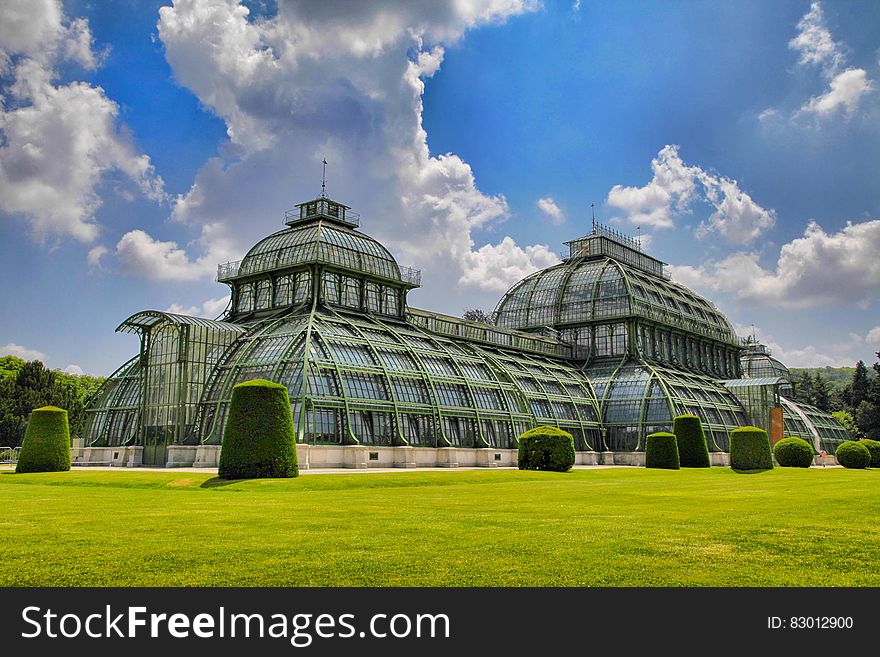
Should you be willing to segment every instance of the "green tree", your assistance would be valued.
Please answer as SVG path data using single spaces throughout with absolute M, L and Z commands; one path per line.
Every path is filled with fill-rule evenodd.
M 833 412 L 832 414 L 834 418 L 838 420 L 850 434 L 854 438 L 858 437 L 860 433 L 855 417 L 850 410 L 845 409 Z
M 813 400 L 811 403 L 822 410 L 829 411 L 831 406 L 830 391 L 830 385 L 827 379 L 821 374 L 817 372 L 813 380 Z
M 851 385 L 851 394 L 850 405 L 855 409 L 867 398 L 869 385 L 868 370 L 863 360 L 859 360 L 856 364 Z

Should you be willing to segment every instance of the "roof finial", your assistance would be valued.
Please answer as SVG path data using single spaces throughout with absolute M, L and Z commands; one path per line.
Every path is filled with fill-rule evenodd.
M 753 343 L 757 344 L 756 332 L 756 328 L 754 323 L 751 324 L 752 330 L 752 337 Z
M 321 197 L 326 199 L 326 168 L 327 162 L 325 156 L 322 160 L 323 165 L 322 180 L 322 186 Z
M 641 229 L 640 225 L 638 226 L 637 227 L 637 245 L 638 247 L 640 251 L 641 249 Z
M 592 203 L 591 202 L 592 223 L 592 233 L 595 234 L 596 230 L 596 221 L 594 208 L 594 204 Z

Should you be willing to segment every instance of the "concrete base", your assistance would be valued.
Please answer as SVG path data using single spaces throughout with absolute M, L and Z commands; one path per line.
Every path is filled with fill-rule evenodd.
M 127 467 L 142 467 L 143 446 L 118 446 L 116 447 L 75 447 L 71 448 L 71 459 L 72 465 L 81 466 L 104 466 Z
M 349 468 L 354 469 L 385 468 L 399 468 L 404 469 L 434 467 L 448 468 L 469 467 L 517 467 L 519 452 L 515 449 L 476 448 L 387 447 L 318 445 L 297 444 L 297 453 L 300 470 Z M 98 466 L 137 467 L 142 466 L 143 448 L 139 446 L 125 447 L 72 447 L 71 452 L 73 466 Z M 172 445 L 167 448 L 167 467 L 218 468 L 221 447 L 217 445 L 202 445 L 196 446 Z M 576 453 L 575 465 L 620 465 L 643 467 L 645 462 L 645 452 L 605 452 L 583 451 Z M 710 465 L 725 467 L 729 466 L 729 453 L 710 452 Z M 817 466 L 834 466 L 838 463 L 834 456 L 816 456 L 813 464 Z

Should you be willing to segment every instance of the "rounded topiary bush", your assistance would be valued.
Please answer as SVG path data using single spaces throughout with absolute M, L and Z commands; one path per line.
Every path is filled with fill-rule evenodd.
M 872 439 L 864 439 L 857 441 L 869 449 L 871 457 L 869 467 L 874 468 L 880 468 L 880 442 Z
M 646 442 L 645 468 L 673 469 L 677 470 L 680 469 L 680 463 L 679 452 L 676 437 L 673 433 L 665 432 L 657 432 L 647 436 Z
M 218 474 L 222 479 L 232 479 L 282 477 L 296 477 L 298 473 L 294 426 L 287 389 L 283 385 L 259 379 L 234 385 L 230 408 L 222 443 Z
M 16 467 L 17 473 L 69 471 L 71 466 L 71 446 L 67 411 L 52 405 L 32 410 L 27 426 Z
M 814 451 L 812 446 L 806 441 L 800 438 L 794 437 L 780 439 L 773 448 L 773 453 L 778 464 L 783 467 L 796 467 L 807 468 L 811 466 L 814 458 Z
M 845 441 L 838 446 L 835 453 L 838 463 L 846 468 L 861 469 L 868 467 L 871 462 L 871 453 L 868 447 L 863 444 L 864 441 Z
M 771 449 L 768 435 L 765 430 L 751 426 L 736 429 L 730 432 L 730 467 L 735 470 L 764 470 L 773 468 Z
M 673 425 L 673 432 L 676 437 L 681 467 L 710 467 L 710 460 L 706 439 L 699 416 L 690 414 L 686 414 L 675 417 Z
M 519 437 L 518 466 L 520 470 L 538 470 L 564 472 L 569 471 L 575 463 L 575 449 L 572 435 L 562 430 L 552 426 L 539 426 L 524 433 Z

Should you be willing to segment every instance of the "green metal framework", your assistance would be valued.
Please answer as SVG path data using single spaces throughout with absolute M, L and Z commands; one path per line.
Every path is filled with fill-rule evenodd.
M 674 415 L 693 412 L 702 418 L 711 450 L 728 450 L 728 431 L 749 422 L 749 406 L 721 381 L 740 378 L 740 345 L 729 322 L 711 303 L 667 278 L 661 262 L 641 252 L 637 243 L 598 225 L 590 236 L 569 243 L 570 256 L 564 263 L 533 274 L 514 286 L 497 305 L 494 326 L 407 307 L 406 294 L 420 284 L 420 272 L 399 266 L 385 247 L 357 230 L 359 219 L 348 207 L 323 197 L 301 204 L 285 215 L 287 228 L 259 241 L 241 261 L 219 266 L 218 280 L 231 286 L 231 304 L 220 321 L 153 311 L 137 312 L 116 330 L 140 335 L 141 352 L 107 380 L 91 403 L 86 424 L 87 446 L 144 445 L 144 463 L 163 463 L 167 444 L 220 444 L 234 384 L 261 377 L 287 385 L 299 442 L 314 444 L 339 444 L 485 447 L 512 448 L 521 432 L 541 423 L 555 425 L 573 434 L 578 450 L 642 451 L 647 433 L 670 429 Z M 819 411 L 793 405 L 788 415 L 820 444 L 833 446 L 836 434 Z

